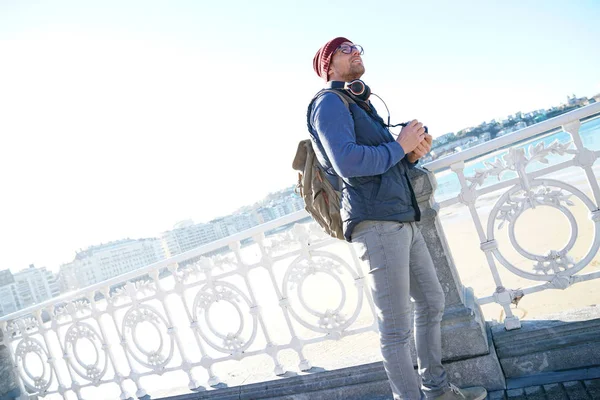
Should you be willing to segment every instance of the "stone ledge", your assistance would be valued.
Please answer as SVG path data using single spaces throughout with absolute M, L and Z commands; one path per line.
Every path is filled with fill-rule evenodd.
M 528 335 L 508 336 L 501 339 L 494 338 L 496 348 L 500 358 L 511 357 L 517 356 L 534 352 L 539 352 L 583 344 L 590 343 L 600 343 L 600 320 L 588 323 L 568 323 L 554 327 L 545 327 L 533 332 Z
M 163 400 L 244 400 L 259 399 L 282 400 L 391 400 L 391 392 L 382 361 L 335 370 L 302 375 L 265 382 L 235 387 L 210 390 L 163 398 Z M 469 386 L 482 385 L 491 390 L 505 389 L 505 381 L 494 349 L 490 348 L 488 354 L 445 363 L 444 365 L 452 382 L 460 386 Z
M 592 367 L 594 368 L 589 368 L 570 370 L 566 371 L 545 373 L 524 377 L 507 379 L 506 384 L 507 389 L 525 388 L 532 386 L 538 386 L 578 380 L 597 380 L 600 385 L 600 367 Z
M 494 342 L 502 366 L 507 378 L 525 377 L 545 373 L 600 366 L 600 319 L 586 321 L 571 322 L 555 321 L 524 321 L 520 331 L 505 331 L 500 325 L 492 328 Z
M 344 394 L 344 398 L 351 399 L 359 399 L 367 394 L 382 395 L 381 399 L 390 399 L 391 393 L 385 372 L 381 362 L 357 366 L 331 371 L 327 371 L 281 379 L 277 380 L 235 387 L 211 390 L 196 393 L 192 393 L 164 398 L 164 400 L 202 400 L 209 399 L 232 400 L 267 399 L 331 399 Z
M 531 386 L 515 388 L 506 390 L 489 392 L 488 397 L 489 400 L 515 400 L 519 399 L 528 400 L 562 400 L 585 399 L 600 399 L 600 379 L 595 379 L 591 380 L 581 378 L 577 380 L 560 381 L 553 383 L 542 383 Z
M 569 322 L 550 320 L 542 320 L 522 321 L 522 328 L 517 330 L 507 331 L 500 325 L 492 327 L 493 336 L 495 343 L 498 348 L 508 344 L 514 344 L 515 341 L 521 341 L 525 339 L 529 340 L 533 339 L 538 340 L 543 340 L 561 337 L 568 335 L 589 332 L 595 332 L 600 330 L 600 319 L 585 321 Z

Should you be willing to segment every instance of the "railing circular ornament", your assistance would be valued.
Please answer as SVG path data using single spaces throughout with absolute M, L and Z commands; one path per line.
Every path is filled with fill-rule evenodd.
M 100 381 L 106 372 L 108 363 L 108 360 L 103 347 L 102 341 L 99 335 L 91 325 L 83 322 L 79 322 L 70 326 L 65 336 L 65 351 L 72 354 L 72 357 L 69 357 L 69 363 L 75 372 L 80 376 L 85 379 L 95 383 Z M 77 349 L 77 344 L 81 341 L 86 341 L 92 344 L 95 354 L 94 361 L 90 364 L 83 361 L 80 356 Z
M 204 319 L 207 331 L 203 330 L 200 324 L 196 325 L 196 328 L 209 345 L 215 349 L 225 353 L 238 354 L 248 349 L 254 340 L 258 329 L 256 309 L 250 300 L 245 294 L 232 284 L 222 281 L 203 286 L 196 295 L 194 300 L 193 311 L 194 320 L 197 321 Z M 219 302 L 225 302 L 233 307 L 240 323 L 236 331 L 229 332 L 222 332 L 217 329 L 211 321 L 211 307 Z M 248 319 L 250 319 L 251 325 L 251 332 L 249 336 L 245 333 L 245 328 L 248 324 Z M 245 306 L 243 310 L 240 304 Z
M 34 338 L 29 337 L 20 341 L 15 351 L 16 362 L 19 367 L 19 373 L 24 384 L 29 388 L 42 393 L 47 391 L 52 381 L 53 375 L 52 370 L 48 366 L 47 361 L 49 357 L 47 351 L 39 341 Z M 37 356 L 42 367 L 41 374 L 37 375 L 32 372 L 27 362 L 27 357 L 29 354 L 33 354 Z
M 140 305 L 129 310 L 125 315 L 122 325 L 123 333 L 128 343 L 133 345 L 127 347 L 128 352 L 141 364 L 149 368 L 155 369 L 166 366 L 172 357 L 174 349 L 174 338 L 168 335 L 169 327 L 164 317 L 157 311 L 153 308 L 147 305 Z M 149 350 L 141 345 L 142 341 L 140 340 L 144 335 L 146 340 L 148 336 L 146 331 L 140 333 L 140 323 L 148 322 L 158 335 L 159 340 L 158 343 L 153 343 L 153 348 Z
M 297 299 L 297 303 L 301 306 L 301 310 L 294 309 L 295 302 L 291 301 L 288 308 L 292 316 L 303 326 L 316 332 L 326 333 L 339 332 L 349 327 L 357 318 L 362 307 L 363 295 L 362 286 L 354 284 L 352 289 L 356 291 L 356 303 L 351 311 L 352 315 L 348 318 L 343 311 L 346 306 L 347 294 L 347 287 L 341 279 L 346 273 L 350 275 L 355 283 L 359 277 L 349 264 L 339 257 L 331 253 L 323 251 L 311 251 L 309 258 L 302 256 L 297 257 L 288 268 L 283 280 L 283 298 L 289 298 L 293 294 Z M 327 276 L 339 286 L 341 295 L 337 308 L 322 310 L 315 310 L 307 304 L 306 299 L 311 294 L 306 292 L 306 279 L 317 274 Z M 307 321 L 300 315 L 300 311 L 316 318 L 317 324 Z
M 586 255 L 577 263 L 569 253 L 573 248 L 578 238 L 578 223 L 573 214 L 567 207 L 575 205 L 570 198 L 574 196 L 580 200 L 591 212 L 595 210 L 595 206 L 591 199 L 578 189 L 566 183 L 550 179 L 534 179 L 529 182 L 529 190 L 525 190 L 519 184 L 513 187 L 498 199 L 490 214 L 488 222 L 488 240 L 495 240 L 497 231 L 501 230 L 508 223 L 508 234 L 512 245 L 519 254 L 533 262 L 532 272 L 521 269 L 510 263 L 503 255 L 500 248 L 495 248 L 492 253 L 508 270 L 524 278 L 541 281 L 551 281 L 557 276 L 570 276 L 578 272 L 588 264 L 598 251 L 600 244 L 600 221 L 594 221 L 595 225 L 594 239 Z M 525 250 L 518 242 L 515 233 L 515 224 L 525 211 L 541 206 L 554 208 L 564 214 L 568 220 L 571 227 L 571 235 L 565 246 L 561 250 L 549 249 L 546 254 L 534 254 Z

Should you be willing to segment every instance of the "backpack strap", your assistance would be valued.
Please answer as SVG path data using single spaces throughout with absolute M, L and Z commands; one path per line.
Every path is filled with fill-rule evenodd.
M 361 108 L 366 111 L 369 116 L 384 127 L 389 130 L 389 126 L 387 126 L 383 120 L 378 115 L 374 115 L 373 110 L 366 102 L 360 101 L 359 102 L 355 101 L 353 97 L 346 93 L 345 91 L 337 89 L 323 89 L 317 93 L 311 102 L 309 106 L 307 117 L 308 124 L 310 121 L 310 113 L 312 106 L 313 102 L 321 95 L 328 92 L 335 93 L 342 101 L 349 110 L 349 104 L 357 104 Z M 350 110 L 351 115 L 353 113 Z
M 349 104 L 356 104 L 356 101 L 346 94 L 339 90 L 335 89 L 322 89 L 315 95 L 309 104 L 307 111 L 307 122 L 310 126 L 310 118 L 312 110 L 312 107 L 315 101 L 322 95 L 326 93 L 333 93 L 337 95 L 341 99 L 345 106 L 349 109 Z
M 325 93 L 333 93 L 337 95 L 342 101 L 347 108 L 349 108 L 349 104 L 356 104 L 356 102 L 351 97 L 340 90 L 334 89 L 322 89 L 321 91 L 316 94 L 313 100 L 314 101 L 315 100 L 321 95 Z
M 319 91 L 313 98 L 309 104 L 307 111 L 307 123 L 310 132 L 310 120 L 312 112 L 312 107 L 315 101 L 322 95 L 326 93 L 333 93 L 338 96 L 350 113 L 352 115 L 349 105 L 352 104 L 357 104 L 355 100 L 341 90 L 329 88 L 327 88 Z M 299 144 L 296 156 L 293 163 L 293 168 L 299 171 L 301 170 L 305 164 L 307 156 L 306 155 L 305 144 L 303 140 Z M 343 179 L 338 176 L 338 185 L 340 192 L 343 185 Z

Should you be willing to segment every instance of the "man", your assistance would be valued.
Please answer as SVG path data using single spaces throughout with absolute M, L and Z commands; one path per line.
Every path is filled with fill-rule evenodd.
M 318 160 L 328 173 L 342 178 L 341 212 L 346 240 L 356 243 L 361 258 L 370 270 L 368 277 L 377 313 L 384 364 L 395 399 L 484 399 L 488 393 L 483 387 L 459 389 L 448 383 L 446 373 L 441 362 L 441 339 L 440 324 L 444 309 L 444 295 L 423 237 L 416 224 L 421 215 L 407 173 L 431 148 L 431 139 L 420 122 L 414 120 L 403 127 L 396 140 L 368 100 L 344 91 L 345 83 L 358 79 L 364 74 L 365 68 L 361 56 L 363 49 L 342 36 L 326 43 L 314 56 L 313 66 L 317 74 L 327 82 L 327 87 L 344 93 L 352 99 L 347 106 L 336 93 L 320 92 L 309 106 L 308 123 L 312 141 Z M 409 349 L 409 340 L 411 328 L 410 301 L 411 296 L 415 305 L 415 336 L 420 384 L 414 371 Z

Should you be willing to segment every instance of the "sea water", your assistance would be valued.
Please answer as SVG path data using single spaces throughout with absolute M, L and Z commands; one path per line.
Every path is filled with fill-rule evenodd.
M 460 184 L 457 175 L 448 169 L 440 172 L 436 172 L 437 188 L 435 194 L 435 198 L 438 203 L 456 196 L 460 193 Z M 584 146 L 590 150 L 596 151 L 600 150 L 600 117 L 582 124 L 579 132 Z M 466 163 L 464 173 L 466 177 L 474 176 L 476 172 L 487 169 L 486 164 L 492 162 L 498 158 L 502 159 L 508 152 L 508 148 L 487 154 Z M 530 139 L 523 143 L 516 146 L 518 148 L 524 148 L 528 157 L 530 156 L 528 150 L 530 146 L 535 146 L 542 141 L 546 147 L 556 141 L 562 144 L 572 142 L 572 138 L 570 134 L 564 131 L 560 131 L 553 134 L 544 136 L 533 140 Z M 526 172 L 532 172 L 570 159 L 574 156 L 570 154 L 559 155 L 551 154 L 546 157 L 549 163 L 544 163 L 537 161 L 531 162 L 527 167 Z M 508 171 L 500 175 L 500 181 L 511 179 L 517 176 L 516 172 L 512 171 Z M 481 187 L 485 187 L 498 182 L 498 177 L 491 176 L 486 179 Z M 574 150 L 576 145 L 572 144 L 569 149 Z

